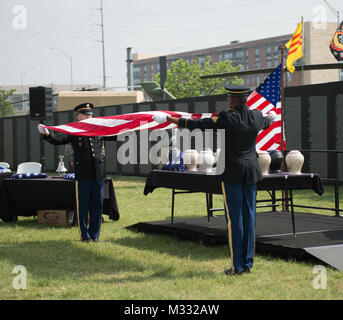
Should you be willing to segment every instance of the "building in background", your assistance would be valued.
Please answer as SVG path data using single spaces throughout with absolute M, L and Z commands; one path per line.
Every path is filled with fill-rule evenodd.
M 75 106 L 85 102 L 89 102 L 93 104 L 95 108 L 99 107 L 119 105 L 126 104 L 132 104 L 144 102 L 144 97 L 143 92 L 139 90 L 133 91 L 85 91 L 60 91 L 58 95 L 58 107 L 57 111 L 73 110 Z
M 227 45 L 185 52 L 166 55 L 167 59 L 167 67 L 169 68 L 172 62 L 181 58 L 190 62 L 195 59 L 200 59 L 200 62 L 204 62 L 206 56 L 210 56 L 212 63 L 222 60 L 231 60 L 234 66 L 241 65 L 241 71 L 278 67 L 281 61 L 279 46 L 288 42 L 293 34 L 286 35 L 244 42 L 234 41 Z M 295 65 L 303 65 L 329 63 L 337 63 L 329 49 L 329 44 L 337 28 L 337 23 L 327 23 L 326 28 L 322 29 L 316 28 L 314 23 L 310 22 L 304 22 L 304 57 L 296 61 Z M 320 83 L 343 80 L 343 69 L 339 70 L 326 70 L 304 71 L 296 72 L 292 74 L 287 71 L 286 86 L 293 86 Z M 133 54 L 133 80 L 135 88 L 143 82 L 153 80 L 153 76 L 159 73 L 159 55 L 144 56 L 143 54 Z M 260 74 L 258 75 L 251 75 L 242 77 L 245 85 L 253 88 L 262 83 L 266 75 Z M 287 49 L 284 54 L 287 56 Z
M 270 68 L 278 66 L 280 62 L 280 53 L 278 50 L 280 44 L 285 44 L 289 39 L 291 35 L 276 37 L 246 42 L 232 41 L 230 44 L 216 47 L 166 55 L 167 59 L 167 67 L 170 68 L 172 62 L 182 59 L 191 63 L 192 60 L 199 59 L 201 64 L 205 59 L 208 55 L 212 64 L 221 60 L 231 60 L 234 67 L 235 66 L 241 65 L 241 71 L 265 68 Z M 134 85 L 138 86 L 141 82 L 152 81 L 154 75 L 159 73 L 159 57 L 155 56 L 141 59 L 134 54 L 133 69 Z M 263 75 L 253 75 L 243 77 L 244 84 L 251 87 L 259 85 L 264 79 Z
M 337 23 L 327 23 L 325 28 L 316 28 L 316 24 L 308 22 L 304 24 L 304 62 L 308 65 L 314 64 L 337 63 L 337 61 L 332 54 L 329 48 L 329 45 L 333 36 L 337 29 Z M 343 80 L 343 69 L 331 69 L 329 70 L 320 70 L 304 71 L 304 84 L 315 84 Z
M 95 107 L 100 107 L 112 105 L 117 105 L 133 103 L 139 103 L 144 101 L 144 97 L 143 92 L 139 90 L 133 91 L 118 91 L 112 90 L 102 91 L 102 84 L 82 85 L 73 85 L 74 90 L 70 92 L 70 85 L 60 85 L 50 84 L 41 86 L 47 87 L 51 87 L 53 91 L 53 112 L 71 110 L 77 105 L 81 103 L 88 102 L 93 103 Z M 16 116 L 30 114 L 29 93 L 29 88 L 33 86 L 26 85 L 24 86 L 1 86 L 1 90 L 8 90 L 15 89 L 15 93 L 8 99 L 12 102 Z

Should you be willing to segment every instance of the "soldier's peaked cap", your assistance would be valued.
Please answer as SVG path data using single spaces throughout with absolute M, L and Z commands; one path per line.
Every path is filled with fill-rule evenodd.
M 93 114 L 93 110 L 92 110 L 94 106 L 92 103 L 83 103 L 81 104 L 80 104 L 74 108 L 74 112 L 75 110 L 76 112 L 88 115 L 92 115 Z
M 226 89 L 229 95 L 238 96 L 245 96 L 251 93 L 251 89 L 245 86 L 241 85 L 233 84 L 229 84 L 228 80 L 225 85 L 225 89 Z

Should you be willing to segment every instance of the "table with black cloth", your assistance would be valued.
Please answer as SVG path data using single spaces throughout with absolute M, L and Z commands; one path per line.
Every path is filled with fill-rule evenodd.
M 10 178 L 11 177 L 13 173 L 11 172 L 0 172 L 0 191 L 1 189 L 2 181 L 7 178 Z
M 75 195 L 75 181 L 56 177 L 50 177 L 46 178 L 26 179 L 17 179 L 7 178 L 3 179 L 0 188 L 0 218 L 6 222 L 16 221 L 18 216 L 33 216 L 37 214 L 37 210 L 48 209 L 64 209 L 75 210 L 76 206 Z M 104 206 L 103 213 L 109 216 L 110 220 L 119 220 L 119 212 L 113 183 L 111 179 L 104 179 Z
M 158 170 L 151 170 L 147 178 L 144 190 L 144 195 L 151 193 L 157 188 L 165 188 L 172 189 L 172 210 L 171 223 L 173 223 L 174 213 L 174 206 L 175 194 L 180 193 L 192 193 L 197 192 L 206 193 L 206 198 L 208 217 L 212 207 L 212 194 L 222 194 L 221 176 L 214 173 L 206 173 L 199 171 L 189 172 L 185 172 Z M 325 194 L 325 191 L 319 175 L 315 173 L 311 173 L 293 174 L 285 172 L 281 173 L 264 175 L 262 180 L 257 183 L 257 189 L 266 191 L 287 190 L 289 193 L 289 197 L 292 216 L 293 228 L 293 232 L 295 235 L 293 198 L 292 190 L 296 190 L 311 189 L 319 195 Z M 184 190 L 181 192 L 177 192 L 174 190 Z M 275 203 L 275 197 L 272 202 Z

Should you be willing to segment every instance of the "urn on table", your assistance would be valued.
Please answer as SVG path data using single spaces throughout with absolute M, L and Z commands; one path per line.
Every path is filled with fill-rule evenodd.
M 271 162 L 271 158 L 268 152 L 266 151 L 257 150 L 258 157 L 258 161 L 261 169 L 262 175 L 267 175 L 269 171 L 269 169 Z
M 198 152 L 194 149 L 188 149 L 184 151 L 183 156 L 183 163 L 185 164 L 188 171 L 195 171 L 197 170 L 198 158 Z
M 270 173 L 280 173 L 282 172 L 282 168 L 283 156 L 282 152 L 278 150 L 272 150 L 268 152 L 271 158 L 270 171 Z
M 300 151 L 296 150 L 292 150 L 287 154 L 286 158 L 285 158 L 289 174 L 290 173 L 297 174 L 301 174 L 301 170 L 304 162 L 304 157 Z
M 212 171 L 212 168 L 215 162 L 215 158 L 211 149 L 209 148 L 203 148 L 199 153 L 198 160 L 199 168 L 201 171 L 210 172 Z

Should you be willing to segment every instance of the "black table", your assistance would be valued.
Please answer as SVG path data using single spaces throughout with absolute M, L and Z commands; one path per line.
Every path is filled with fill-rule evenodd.
M 18 216 L 33 216 L 37 214 L 37 210 L 44 209 L 64 209 L 75 210 L 76 206 L 75 199 L 75 181 L 56 177 L 49 177 L 44 179 L 15 179 L 7 178 L 3 179 L 0 188 L 0 218 L 6 222 L 16 221 Z M 104 179 L 104 206 L 103 213 L 109 215 L 110 220 L 119 220 L 120 217 L 113 184 L 112 179 Z
M 1 189 L 2 181 L 7 178 L 10 178 L 11 177 L 13 173 L 11 172 L 0 172 L 0 191 Z
M 173 223 L 175 194 L 180 193 L 192 193 L 197 192 L 206 193 L 206 197 L 208 220 L 212 209 L 212 194 L 222 194 L 221 176 L 214 173 L 206 173 L 198 171 L 192 172 L 184 172 L 157 170 L 152 170 L 147 177 L 144 192 L 145 196 L 152 192 L 157 188 L 165 188 L 172 189 L 172 210 L 171 223 Z M 264 175 L 262 180 L 257 183 L 257 189 L 269 191 L 286 190 L 291 194 L 289 198 L 282 200 L 290 200 L 290 204 L 292 216 L 293 228 L 294 235 L 295 233 L 293 198 L 292 190 L 313 189 L 317 194 L 322 195 L 325 191 L 319 175 L 314 173 L 292 174 L 285 172 L 283 173 Z M 275 191 L 272 196 L 273 206 L 275 209 Z M 174 190 L 184 190 L 180 192 Z

